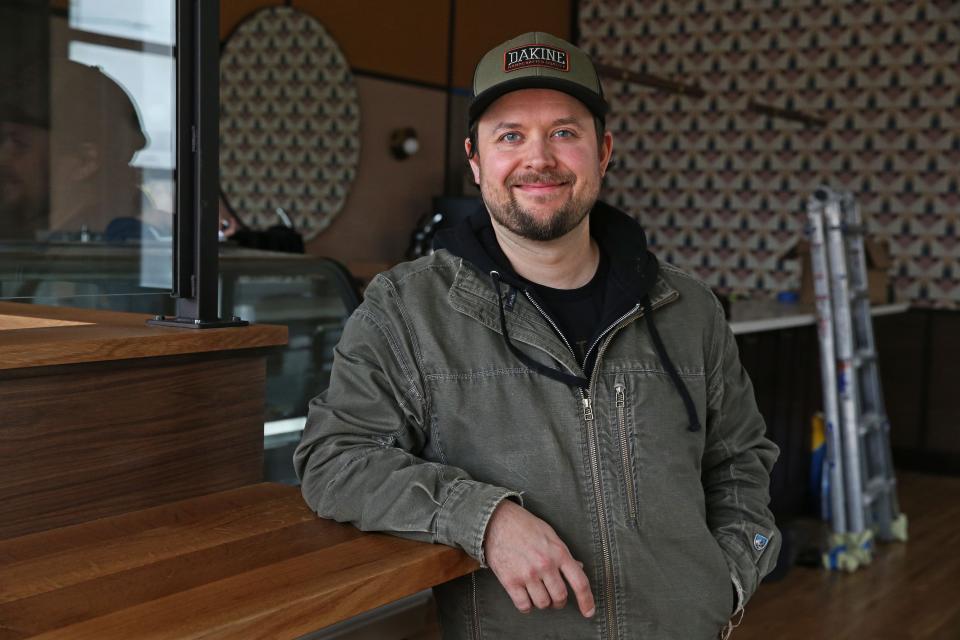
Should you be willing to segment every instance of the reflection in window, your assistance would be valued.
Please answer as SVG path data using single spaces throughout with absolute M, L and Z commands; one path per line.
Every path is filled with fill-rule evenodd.
M 51 65 L 51 88 L 49 190 L 49 226 L 54 238 L 65 239 L 79 238 L 78 234 L 101 234 L 107 242 L 140 239 L 141 212 L 149 212 L 149 202 L 142 197 L 140 170 L 132 164 L 133 157 L 147 146 L 147 138 L 138 112 L 129 94 L 114 80 L 100 69 L 68 60 L 52 60 Z
M 67 305 L 163 312 L 171 279 L 171 250 L 175 184 L 175 133 L 174 0 L 72 0 L 66 12 L 42 4 L 0 0 L 0 145 L 0 297 Z
M 168 56 L 144 52 L 138 52 L 74 41 L 69 44 L 69 59 L 97 68 L 125 91 L 138 114 L 147 142 L 146 146 L 137 152 L 130 164 L 143 168 L 174 169 L 172 115 L 175 106 L 173 89 L 175 80 L 174 60 Z

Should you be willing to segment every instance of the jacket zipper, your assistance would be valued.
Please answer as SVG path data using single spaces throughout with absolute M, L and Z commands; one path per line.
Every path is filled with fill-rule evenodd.
M 476 640 L 481 640 L 480 622 L 477 599 L 476 574 L 475 572 L 471 574 L 471 588 L 472 610 L 472 637 Z
M 626 326 L 628 317 L 624 316 L 603 333 L 609 335 L 602 343 L 592 373 L 588 390 L 579 389 L 588 436 L 588 450 L 601 532 L 601 551 L 604 568 L 604 587 L 606 606 L 607 635 L 609 639 L 620 638 L 616 624 L 615 592 L 608 526 L 600 473 L 600 464 L 597 429 L 591 400 L 601 359 L 607 347 L 616 333 L 622 326 Z M 631 321 L 642 316 L 642 312 L 628 320 Z
M 527 290 L 523 290 L 526 297 L 542 316 L 551 326 L 564 343 L 567 348 L 574 357 L 574 361 L 576 361 L 576 356 L 574 351 L 565 336 L 549 315 L 548 315 L 536 301 Z
M 589 357 L 593 350 L 608 333 L 623 321 L 640 309 L 640 305 L 637 304 L 616 320 L 596 338 L 586 352 L 584 358 L 584 365 L 588 361 Z M 597 368 L 595 363 L 594 370 Z M 636 317 L 639 317 L 643 314 L 640 314 Z M 664 301 L 664 302 L 669 301 L 669 299 Z
M 621 451 L 622 473 L 624 479 L 628 504 L 628 511 L 631 522 L 636 528 L 637 520 L 637 502 L 634 484 L 633 467 L 626 427 L 625 414 L 625 388 L 623 384 L 617 384 L 615 388 L 616 394 L 616 404 Z
M 610 548 L 609 533 L 607 526 L 606 511 L 601 484 L 598 439 L 591 400 L 602 356 L 617 331 L 642 315 L 637 304 L 605 329 L 597 338 L 587 351 L 584 358 L 585 363 L 593 349 L 603 340 L 592 373 L 587 390 L 578 389 L 588 430 L 588 446 L 595 497 L 598 511 L 601 534 L 601 552 L 604 570 L 607 634 L 610 639 L 619 637 L 616 621 L 613 572 Z M 525 296 L 560 337 L 576 361 L 576 355 L 566 338 L 552 319 L 533 298 L 528 291 L 524 290 Z M 653 306 L 654 310 L 674 299 L 678 295 L 674 293 Z
M 608 638 L 617 638 L 616 618 L 613 573 L 605 504 L 600 476 L 598 437 L 591 402 L 591 392 L 598 368 L 599 355 L 589 385 L 590 390 L 585 392 L 582 388 L 578 389 L 588 430 L 588 446 L 595 499 L 597 505 L 601 535 L 601 551 L 604 570 L 604 585 L 607 632 Z M 638 311 L 640 305 L 635 305 L 602 332 L 587 351 L 584 359 L 585 363 L 593 348 L 609 333 L 630 316 Z M 524 291 L 525 295 L 561 338 L 576 361 L 576 356 L 568 341 L 557 325 L 532 297 L 528 292 Z
M 597 505 L 601 535 L 601 551 L 604 570 L 604 587 L 607 630 L 608 638 L 612 639 L 618 637 L 615 621 L 616 615 L 614 608 L 614 587 L 609 537 L 609 532 L 607 528 L 606 512 L 601 483 L 599 465 L 599 454 L 596 430 L 590 397 L 583 389 L 579 389 L 584 415 L 588 430 L 588 446 L 595 499 Z

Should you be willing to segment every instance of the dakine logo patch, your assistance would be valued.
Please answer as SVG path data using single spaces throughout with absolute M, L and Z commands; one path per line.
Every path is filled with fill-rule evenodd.
M 532 44 L 519 47 L 506 51 L 504 55 L 504 71 L 509 72 L 528 67 L 544 67 L 564 71 L 569 71 L 569 60 L 567 52 L 555 47 L 544 45 Z

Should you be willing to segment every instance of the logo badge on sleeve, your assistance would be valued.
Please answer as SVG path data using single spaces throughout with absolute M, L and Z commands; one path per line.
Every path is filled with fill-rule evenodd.
M 552 46 L 539 44 L 530 44 L 509 50 L 504 53 L 504 71 L 509 72 L 528 67 L 543 67 L 563 71 L 569 71 L 569 58 L 566 51 Z
M 754 536 L 753 545 L 756 551 L 761 552 L 766 548 L 770 540 L 765 536 L 759 533 Z

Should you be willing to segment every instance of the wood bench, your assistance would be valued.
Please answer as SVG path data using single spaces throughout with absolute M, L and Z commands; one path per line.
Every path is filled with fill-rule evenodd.
M 317 518 L 304 503 L 297 488 L 269 483 L 260 483 L 83 523 L 0 541 L 0 640 L 17 640 L 30 637 L 109 640 L 136 638 L 294 638 L 473 571 L 478 564 L 463 552 L 446 546 L 419 543 L 381 534 L 365 534 L 350 526 Z

